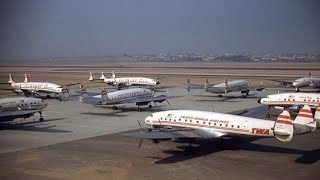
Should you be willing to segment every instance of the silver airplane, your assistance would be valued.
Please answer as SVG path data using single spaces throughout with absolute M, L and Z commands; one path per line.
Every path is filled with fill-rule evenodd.
M 320 89 L 320 77 L 313 77 L 310 71 L 309 76 L 310 77 L 305 77 L 299 78 L 293 81 L 279 80 L 269 79 L 267 80 L 274 81 L 275 81 L 282 85 L 284 85 L 288 87 L 294 87 L 296 90 L 296 92 L 300 92 L 300 88 L 310 87 L 314 89 Z
M 32 116 L 36 113 L 39 113 L 40 115 L 39 121 L 44 121 L 44 119 L 42 115 L 42 110 L 47 107 L 48 104 L 45 100 L 37 98 L 25 97 L 11 97 L 9 98 L 4 98 L 0 99 L 0 121 L 12 121 L 17 118 L 28 118 Z
M 80 83 L 69 84 L 65 86 L 61 86 L 53 83 L 45 82 L 30 82 L 28 81 L 28 77 L 25 73 L 25 78 L 24 82 L 14 82 L 12 78 L 11 74 L 9 74 L 9 79 L 8 83 L 0 83 L 3 84 L 10 84 L 12 88 L 10 89 L 0 89 L 3 90 L 10 90 L 19 95 L 23 93 L 26 96 L 36 96 L 34 95 L 41 96 L 37 93 L 46 93 L 48 98 L 49 96 L 50 98 L 50 94 L 59 95 L 59 99 L 60 101 L 66 98 L 67 97 L 63 97 L 64 93 L 68 92 L 68 86 L 79 84 Z
M 224 83 L 216 84 L 209 84 L 207 77 L 205 80 L 205 84 L 203 87 L 206 92 L 215 93 L 215 94 L 219 94 L 219 97 L 222 97 L 222 94 L 232 92 L 241 92 L 243 98 L 247 98 L 245 97 L 248 96 L 250 91 L 261 91 L 264 89 L 265 89 L 262 84 L 262 82 L 260 86 L 251 86 L 249 82 L 245 80 L 236 80 L 228 81 L 228 79 L 226 77 Z M 201 85 L 195 85 L 191 84 L 189 79 L 187 79 L 187 88 L 189 92 L 193 87 L 201 87 Z
M 113 109 L 116 110 L 119 108 L 115 105 L 122 104 L 134 104 L 138 106 L 137 110 L 142 112 L 142 108 L 140 106 L 148 105 L 149 108 L 153 108 L 152 107 L 151 103 L 153 102 L 157 107 L 157 103 L 161 103 L 165 101 L 170 105 L 169 100 L 167 99 L 179 97 L 177 96 L 173 96 L 167 97 L 169 96 L 165 95 L 154 96 L 154 91 L 150 90 L 151 89 L 139 88 L 125 89 L 107 93 L 105 89 L 102 90 L 101 95 L 89 96 L 84 86 L 81 86 L 82 91 L 81 92 L 81 97 L 79 97 L 79 100 L 84 103 L 98 105 L 113 105 Z

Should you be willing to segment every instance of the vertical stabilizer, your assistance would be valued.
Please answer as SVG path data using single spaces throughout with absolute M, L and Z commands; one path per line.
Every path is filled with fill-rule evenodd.
M 314 119 L 317 124 L 317 127 L 320 127 L 320 106 L 319 104 L 315 112 Z
M 225 85 L 225 93 L 227 93 L 229 88 L 228 80 L 227 76 L 224 81 Z
M 82 85 L 80 85 L 81 91 L 81 97 L 83 98 L 87 98 L 88 96 L 88 94 L 84 86 Z
M 61 98 L 62 101 L 67 101 L 69 98 L 70 97 L 68 88 L 64 88 L 62 89 Z
M 89 79 L 89 81 L 93 81 L 94 79 L 94 78 L 91 72 L 88 74 L 90 74 Z
M 112 71 L 112 78 L 116 78 L 115 71 Z
M 316 122 L 314 121 L 312 112 L 309 106 L 307 105 L 305 105 L 299 112 L 296 118 L 293 122 L 297 130 L 297 133 L 304 133 L 308 132 L 313 131 L 316 129 Z
M 25 75 L 24 82 L 28 82 L 28 77 L 26 73 Z
M 103 88 L 101 92 L 101 102 L 106 103 L 108 100 L 109 102 L 108 95 L 108 94 L 105 88 Z
M 9 78 L 8 83 L 14 83 L 13 79 L 12 78 L 11 74 L 9 74 Z
M 188 77 L 186 83 L 187 87 L 187 91 L 190 92 L 191 88 L 191 83 L 189 78 Z
M 207 78 L 205 78 L 205 82 L 204 89 L 205 91 L 209 86 L 209 82 Z
M 103 72 L 101 72 L 100 80 L 101 79 L 102 80 L 106 79 Z
M 291 141 L 293 136 L 294 131 L 293 127 L 293 123 L 291 119 L 290 115 L 288 111 L 284 110 L 278 117 L 275 122 L 274 127 L 274 134 L 277 140 L 278 139 L 280 141 L 287 142 Z

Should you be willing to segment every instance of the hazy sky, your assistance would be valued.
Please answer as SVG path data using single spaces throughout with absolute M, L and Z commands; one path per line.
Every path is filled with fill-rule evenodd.
M 54 56 L 96 56 L 129 53 L 161 53 L 181 51 L 206 52 L 296 52 L 307 52 L 320 53 L 320 1 L 298 0 L 184 0 L 88 0 L 19 0 L 0 0 L 0 57 L 31 57 Z

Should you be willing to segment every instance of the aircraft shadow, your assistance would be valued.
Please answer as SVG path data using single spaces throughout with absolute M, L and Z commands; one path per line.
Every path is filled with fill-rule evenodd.
M 120 114 L 118 114 L 122 112 L 117 112 L 105 113 L 101 113 L 89 112 L 85 112 L 83 113 L 79 113 L 82 114 L 90 115 L 99 116 L 105 116 L 120 117 L 126 117 L 129 115 L 124 115 Z
M 255 144 L 250 141 L 255 140 L 255 138 L 245 140 L 241 139 L 232 139 L 224 140 L 223 143 L 217 143 L 216 141 L 204 142 L 204 140 L 197 142 L 198 146 L 194 147 L 184 146 L 177 146 L 178 150 L 164 150 L 163 153 L 172 155 L 171 156 L 156 161 L 155 164 L 171 164 L 192 159 L 214 153 L 227 150 L 243 150 L 255 152 L 268 152 L 273 153 L 296 154 L 301 154 L 302 156 L 295 160 L 296 163 L 311 164 L 315 163 L 320 160 L 320 148 L 310 151 L 295 149 L 279 147 L 271 146 L 267 145 Z M 160 158 L 154 157 L 148 157 L 151 158 L 158 159 Z
M 41 132 L 58 133 L 68 133 L 73 131 L 62 130 L 56 129 L 51 129 L 57 126 L 55 125 L 47 125 L 44 123 L 48 122 L 62 120 L 66 118 L 57 118 L 55 119 L 50 119 L 46 120 L 43 122 L 34 121 L 30 122 L 12 123 L 13 122 L 7 123 L 0 123 L 0 130 L 15 130 L 32 131 Z M 41 125 L 41 127 L 37 127 L 40 125 Z M 45 125 L 47 126 L 42 126 Z

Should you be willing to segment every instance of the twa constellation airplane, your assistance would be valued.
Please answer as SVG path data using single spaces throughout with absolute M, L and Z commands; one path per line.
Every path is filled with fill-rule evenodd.
M 267 120 L 220 113 L 189 110 L 176 110 L 157 112 L 145 118 L 145 122 L 152 126 L 147 131 L 143 131 L 139 133 L 134 133 L 122 134 L 125 136 L 137 138 L 140 138 L 139 148 L 143 139 L 148 139 L 157 144 L 159 140 L 178 139 L 189 139 L 190 145 L 193 139 L 198 138 L 205 138 L 209 139 L 214 138 L 219 138 L 242 135 L 263 137 L 274 137 L 280 141 L 287 142 L 291 141 L 294 135 L 311 132 L 316 129 L 316 121 L 320 121 L 320 119 L 314 120 L 312 114 L 310 107 L 306 105 L 302 108 L 294 121 L 292 120 L 288 111 L 283 111 L 278 117 L 276 121 L 271 121 Z M 320 113 L 320 109 L 316 113 L 316 117 L 319 117 Z
M 113 109 L 116 110 L 119 108 L 115 105 L 122 104 L 136 104 L 138 107 L 137 111 L 141 111 L 143 110 L 139 107 L 145 105 L 149 105 L 149 108 L 153 108 L 152 107 L 151 103 L 153 102 L 156 106 L 157 104 L 155 103 L 161 103 L 165 101 L 167 101 L 169 105 L 170 105 L 167 99 L 179 97 L 177 96 L 170 96 L 164 95 L 154 96 L 154 91 L 153 91 L 149 89 L 139 88 L 125 89 L 107 93 L 105 89 L 103 89 L 101 95 L 92 96 L 88 96 L 88 94 L 85 88 L 81 85 L 82 90 L 80 99 L 79 100 L 84 103 L 98 105 L 113 105 Z
M 115 86 L 119 89 L 123 88 L 127 88 L 130 86 L 153 86 L 160 85 L 160 81 L 159 83 L 158 79 L 154 79 L 142 77 L 125 77 L 117 78 L 114 71 L 112 71 L 112 77 L 110 78 L 106 78 L 103 73 L 102 71 L 101 76 L 99 79 L 94 79 L 94 78 L 91 72 L 90 71 L 90 76 L 89 81 L 102 81 L 108 84 L 108 85 Z
M 224 83 L 216 84 L 209 84 L 208 79 L 205 79 L 204 91 L 217 94 L 219 94 L 219 98 L 220 96 L 221 98 L 223 93 L 236 92 L 241 92 L 243 98 L 244 98 L 249 95 L 249 92 L 253 90 L 256 91 L 261 91 L 264 89 L 266 89 L 262 86 L 262 82 L 260 86 L 251 86 L 248 81 L 242 80 L 238 80 L 228 81 L 228 80 L 226 77 Z M 195 85 L 191 84 L 189 79 L 187 79 L 187 86 L 188 92 L 194 86 L 201 87 L 201 85 Z
M 12 78 L 11 74 L 9 74 L 9 79 L 8 83 L 12 86 L 13 89 L 5 89 L 7 90 L 11 90 L 18 95 L 22 93 L 26 96 L 30 96 L 39 95 L 38 93 L 46 93 L 48 98 L 49 96 L 50 98 L 50 94 L 54 93 L 55 95 L 59 94 L 60 101 L 68 99 L 69 95 L 68 89 L 67 87 L 72 85 L 79 84 L 80 83 L 70 84 L 65 86 L 61 86 L 53 83 L 45 82 L 29 82 L 28 79 L 27 75 L 25 73 L 25 78 L 24 82 L 14 82 Z
M 34 115 L 35 113 L 39 113 L 40 115 L 39 121 L 44 121 L 43 117 L 42 116 L 42 109 L 46 108 L 48 104 L 47 103 L 47 102 L 41 99 L 36 98 L 22 97 L 13 97 L 11 98 L 4 98 L 0 99 L 0 121 L 12 121 L 17 118 L 28 118 Z
M 274 106 L 276 110 L 277 109 L 284 110 L 282 109 L 288 108 L 293 111 L 298 112 L 300 108 L 304 106 L 304 105 L 308 105 L 313 109 L 315 109 L 320 103 L 320 94 L 318 93 L 280 93 L 282 94 L 277 94 L 269 95 L 265 98 L 258 99 L 258 103 L 262 104 L 267 105 L 269 106 L 267 116 L 267 118 L 271 117 L 269 112 L 271 107 Z

